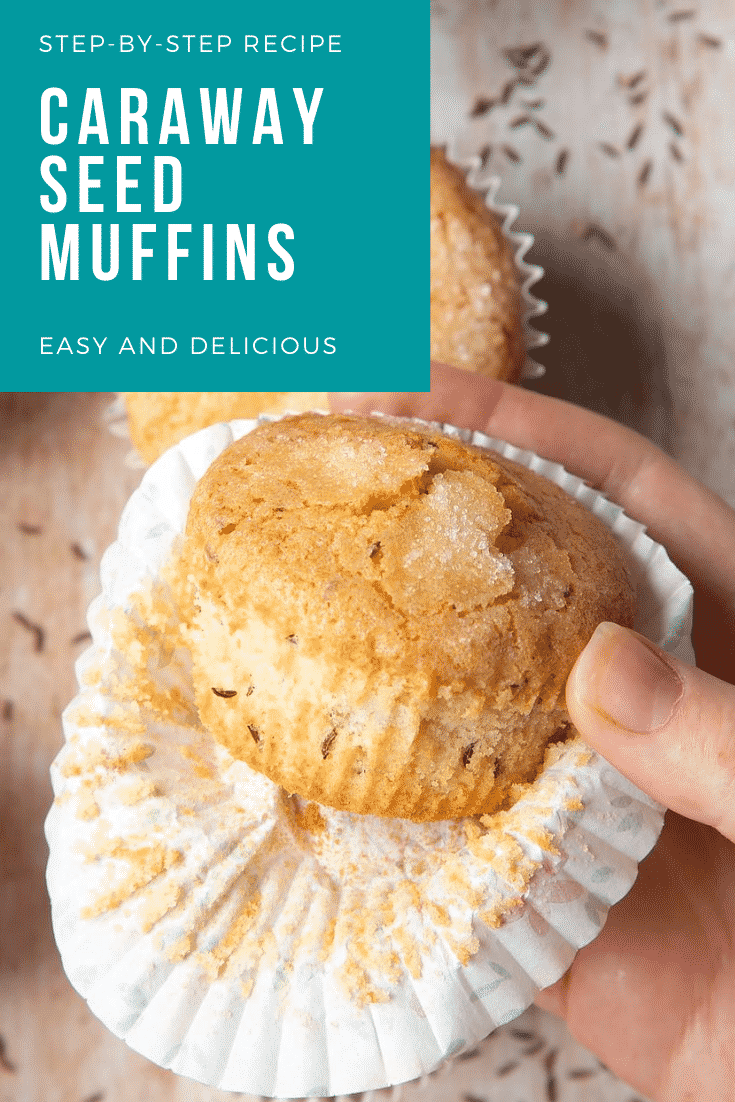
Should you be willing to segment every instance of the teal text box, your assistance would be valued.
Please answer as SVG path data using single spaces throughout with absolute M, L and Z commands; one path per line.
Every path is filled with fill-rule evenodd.
M 15 14 L 5 60 L 6 102 L 18 104 L 6 129 L 6 210 L 10 210 L 5 272 L 6 337 L 2 372 L 4 390 L 259 390 L 419 390 L 428 388 L 428 15 L 418 0 L 379 10 L 315 0 L 310 2 L 100 6 L 86 3 L 36 6 Z M 217 105 L 217 89 L 224 89 L 229 120 L 240 97 L 236 141 L 206 143 L 206 126 Z M 118 235 L 117 275 L 99 279 L 93 265 L 103 276 L 111 273 L 111 240 Z M 144 103 L 143 123 L 122 125 L 124 107 L 134 116 Z M 187 128 L 161 141 L 163 123 Z M 161 181 L 160 210 L 155 210 L 156 157 Z M 43 139 L 41 102 L 47 89 L 47 122 Z M 173 207 L 175 176 L 180 179 L 180 205 Z M 141 206 L 139 211 L 117 209 L 122 202 Z M 80 210 L 81 203 L 102 205 L 102 210 Z M 77 248 L 78 279 L 71 278 Z

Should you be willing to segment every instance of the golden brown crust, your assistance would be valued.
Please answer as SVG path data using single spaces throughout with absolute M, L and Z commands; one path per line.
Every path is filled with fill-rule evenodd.
M 328 408 L 327 394 L 319 392 L 283 392 L 273 393 L 251 392 L 126 392 L 125 399 L 131 441 L 145 462 L 152 463 L 167 449 L 198 430 L 219 422 L 242 418 L 255 418 L 264 413 L 279 414 L 288 411 L 298 412 L 303 410 Z
M 447 161 L 443 151 L 431 150 L 431 359 L 489 376 L 512 381 L 518 377 L 525 359 L 525 347 L 522 326 L 522 303 L 512 251 L 499 223 L 478 194 L 468 186 L 461 171 Z
M 605 526 L 551 482 L 488 451 L 470 447 L 416 422 L 307 414 L 260 427 L 228 448 L 211 467 L 195 489 L 188 520 L 182 572 L 190 581 L 187 635 L 193 658 L 197 704 L 203 721 L 230 751 L 293 793 L 343 810 L 426 820 L 489 812 L 508 802 L 514 784 L 533 779 L 548 743 L 568 734 L 563 686 L 574 661 L 601 619 L 632 623 L 633 593 L 623 552 Z

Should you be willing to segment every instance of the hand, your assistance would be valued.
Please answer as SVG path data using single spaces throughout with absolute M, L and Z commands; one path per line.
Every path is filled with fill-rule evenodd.
M 365 413 L 374 410 L 447 422 L 485 432 L 560 463 L 617 502 L 661 543 L 695 586 L 695 643 L 699 668 L 688 667 L 626 629 L 602 624 L 578 659 L 566 687 L 570 716 L 583 738 L 642 789 L 670 808 L 658 846 L 641 866 L 634 889 L 612 909 L 601 936 L 579 952 L 563 979 L 538 995 L 537 1004 L 565 1018 L 572 1033 L 619 1076 L 657 1102 L 731 1102 L 735 1096 L 735 686 L 735 512 L 648 441 L 616 423 L 566 403 L 435 364 L 430 394 L 333 394 L 332 408 Z

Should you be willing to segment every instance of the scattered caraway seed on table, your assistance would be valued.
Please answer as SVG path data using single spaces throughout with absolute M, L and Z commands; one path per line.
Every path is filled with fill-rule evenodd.
M 0 1067 L 4 1071 L 10 1074 L 14 1074 L 17 1070 L 16 1066 L 9 1058 L 7 1054 L 7 1045 L 4 1037 L 0 1035 Z
M 18 611 L 13 611 L 12 614 L 13 619 L 34 637 L 34 649 L 37 654 L 43 650 L 45 641 L 45 634 L 44 630 L 39 624 L 35 623 L 22 613 Z
M 499 1077 L 505 1077 L 511 1073 L 519 1067 L 519 1061 L 511 1061 L 502 1065 L 496 1069 L 496 1075 Z
M 643 124 L 637 124 L 630 134 L 626 142 L 626 148 L 630 151 L 632 151 L 638 143 L 643 133 L 644 129 Z
M 624 88 L 631 91 L 644 80 L 647 74 L 645 70 L 639 70 L 628 76 L 621 74 L 618 77 L 618 83 Z
M 609 42 L 607 35 L 605 33 L 589 29 L 584 32 L 585 38 L 602 49 L 607 49 Z
M 558 176 L 564 175 L 569 160 L 570 154 L 569 149 L 562 149 L 558 155 L 555 164 L 555 170 Z
M 490 112 L 495 105 L 497 101 L 493 99 L 485 97 L 478 97 L 469 112 L 469 117 L 474 118 L 478 118 L 483 116 Z

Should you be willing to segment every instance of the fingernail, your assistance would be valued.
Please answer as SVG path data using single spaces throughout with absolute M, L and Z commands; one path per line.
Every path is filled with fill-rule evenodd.
M 579 660 L 573 674 L 573 691 L 578 702 L 596 711 L 605 719 L 625 731 L 642 734 L 655 731 L 669 721 L 684 692 L 683 682 L 676 671 L 660 655 L 658 649 L 633 632 L 612 623 L 599 625 Z

